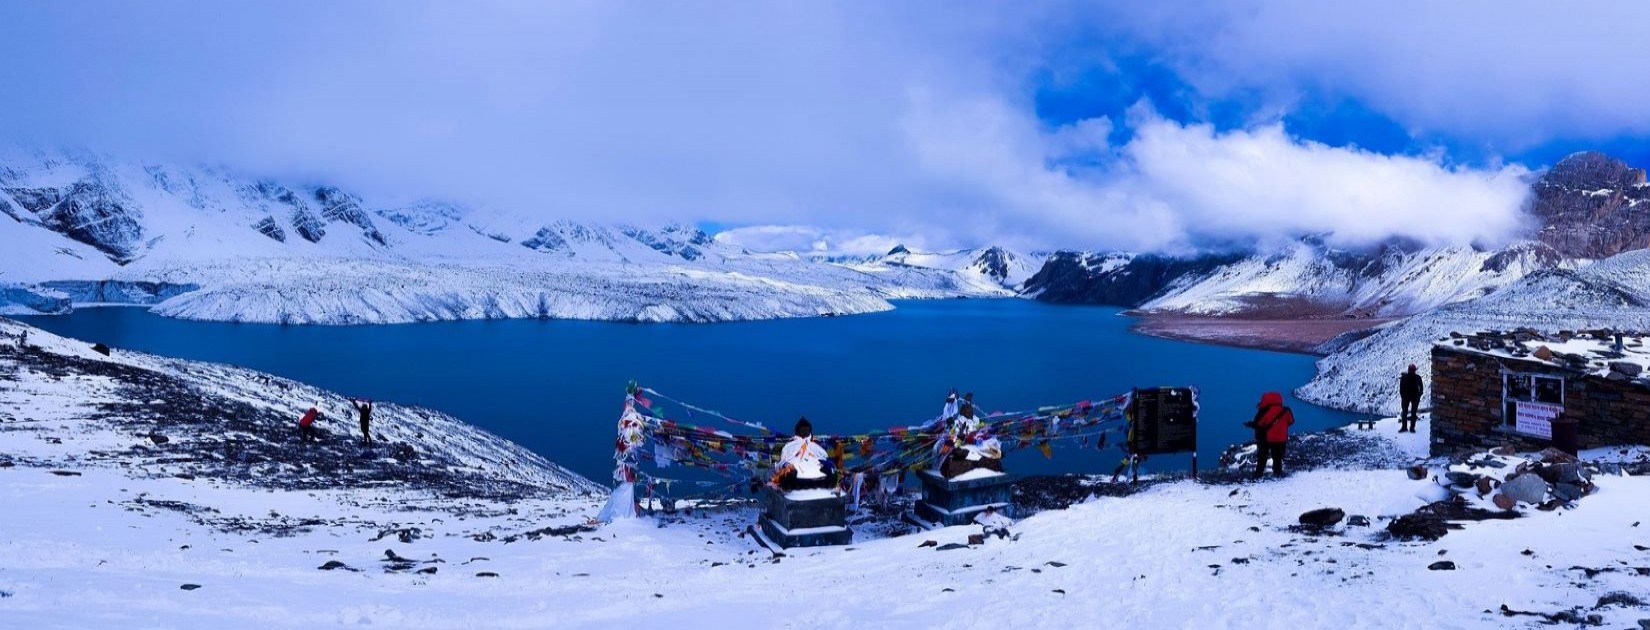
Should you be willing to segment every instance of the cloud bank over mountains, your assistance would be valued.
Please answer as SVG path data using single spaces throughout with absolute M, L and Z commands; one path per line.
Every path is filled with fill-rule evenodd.
M 715 222 L 747 246 L 868 253 L 896 241 L 933 249 L 997 244 L 1026 249 L 1180 250 L 1324 233 L 1349 246 L 1400 236 L 1430 243 L 1497 242 L 1519 232 L 1530 163 L 1499 159 L 1504 152 L 1565 139 L 1609 140 L 1646 132 L 1650 82 L 1601 60 L 1641 58 L 1645 44 L 1612 9 L 1513 3 L 1415 6 L 1376 14 L 1330 3 L 1232 3 L 1214 9 L 1175 2 L 953 7 L 858 4 L 613 3 L 481 4 L 302 2 L 203 6 L 187 3 L 10 3 L 0 6 L 0 93 L 0 138 L 36 144 L 81 146 L 134 159 L 219 162 L 241 171 L 341 183 L 378 198 L 444 197 L 552 219 Z M 1360 121 L 1330 121 L 1336 137 L 1319 139 L 1289 118 L 1306 103 L 1345 100 L 1407 134 L 1405 151 L 1359 148 Z M 1050 105 L 1049 92 L 1061 92 L 1064 110 Z

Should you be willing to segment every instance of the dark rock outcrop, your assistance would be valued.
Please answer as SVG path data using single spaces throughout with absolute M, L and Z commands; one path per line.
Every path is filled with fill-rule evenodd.
M 1191 258 L 1181 258 L 1152 254 L 1138 255 L 1109 253 L 1099 254 L 1062 251 L 1051 256 L 1040 270 L 1024 283 L 1024 291 L 1039 300 L 1049 302 L 1099 304 L 1129 307 L 1137 306 L 1160 292 L 1172 282 L 1188 274 L 1206 272 L 1241 259 L 1238 255 L 1208 255 Z
M 1622 161 L 1598 152 L 1580 152 L 1569 156 L 1557 163 L 1534 184 L 1530 213 L 1540 223 L 1539 240 L 1566 257 L 1601 259 L 1626 251 L 1650 247 L 1650 189 L 1644 169 L 1632 168 Z

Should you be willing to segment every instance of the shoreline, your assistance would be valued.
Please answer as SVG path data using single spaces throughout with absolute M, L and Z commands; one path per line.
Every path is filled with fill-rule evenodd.
M 1316 349 L 1323 344 L 1343 334 L 1371 329 L 1395 320 L 1390 318 L 1372 319 L 1236 319 L 1212 317 L 1150 315 L 1137 315 L 1129 331 L 1145 336 L 1189 342 L 1317 356 L 1325 356 Z

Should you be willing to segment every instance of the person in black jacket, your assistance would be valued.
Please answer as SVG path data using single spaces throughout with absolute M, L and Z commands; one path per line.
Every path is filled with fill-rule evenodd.
M 351 399 L 350 401 L 357 411 L 359 415 L 359 421 L 364 443 L 369 446 L 373 445 L 373 441 L 370 433 L 370 426 L 374 402 L 369 399 Z
M 1410 364 L 1407 372 L 1400 376 L 1399 385 L 1401 404 L 1400 427 L 1399 432 L 1416 432 L 1420 402 L 1423 392 L 1423 384 L 1416 365 Z

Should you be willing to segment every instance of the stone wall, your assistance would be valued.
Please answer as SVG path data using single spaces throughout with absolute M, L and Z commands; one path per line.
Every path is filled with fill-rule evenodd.
M 1498 357 L 1470 350 L 1436 345 L 1432 351 L 1431 451 L 1434 456 L 1506 445 L 1523 450 L 1538 450 L 1551 446 L 1551 441 L 1520 434 L 1503 427 L 1502 370 L 1564 377 L 1566 383 L 1565 416 L 1578 420 L 1578 442 L 1581 449 L 1624 444 L 1650 444 L 1650 388 L 1632 382 L 1587 375 L 1540 361 Z

